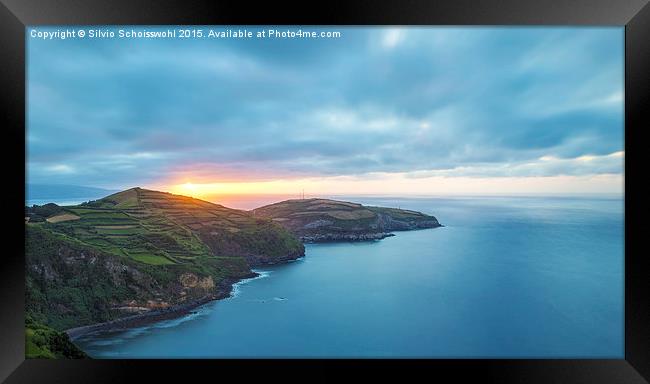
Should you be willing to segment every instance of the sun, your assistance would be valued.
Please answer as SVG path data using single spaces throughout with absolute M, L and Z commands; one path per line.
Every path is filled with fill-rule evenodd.
M 174 184 L 167 190 L 170 192 L 179 195 L 191 197 L 195 198 L 199 198 L 205 191 L 205 185 L 201 184 L 197 184 L 190 181 L 185 181 L 187 182 Z
M 190 182 L 186 182 L 188 183 L 182 184 L 182 186 L 183 190 L 194 193 L 197 191 L 197 186 Z

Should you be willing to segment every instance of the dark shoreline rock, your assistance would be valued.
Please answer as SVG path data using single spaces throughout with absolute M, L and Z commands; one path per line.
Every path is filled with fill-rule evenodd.
M 192 312 L 192 310 L 211 301 L 223 299 L 229 297 L 232 291 L 232 285 L 242 280 L 259 276 L 259 274 L 251 271 L 250 275 L 244 276 L 240 279 L 229 279 L 220 285 L 228 288 L 220 290 L 215 294 L 209 294 L 191 302 L 176 305 L 161 309 L 152 310 L 144 313 L 123 317 L 106 322 L 93 324 L 69 329 L 64 331 L 72 341 L 84 335 L 104 333 L 114 331 L 119 331 L 142 326 L 164 320 L 168 320 L 181 317 Z
M 168 320 L 181 317 L 188 314 L 194 313 L 194 309 L 209 302 L 224 299 L 230 297 L 233 289 L 233 285 L 242 281 L 260 276 L 260 274 L 251 270 L 248 274 L 242 276 L 236 279 L 225 279 L 219 285 L 219 289 L 216 293 L 207 295 L 187 303 L 176 305 L 161 309 L 152 310 L 147 312 L 115 319 L 110 321 L 72 328 L 64 331 L 68 336 L 70 340 L 74 340 L 86 335 L 126 330 L 151 324 L 159 321 Z M 289 263 L 305 256 L 303 254 L 292 254 L 281 260 L 282 263 Z M 252 268 L 276 264 L 265 259 L 251 264 Z
M 209 296 L 194 301 L 190 303 L 174 306 L 163 309 L 154 310 L 144 313 L 116 319 L 108 322 L 101 323 L 69 329 L 65 331 L 71 340 L 75 340 L 84 335 L 123 330 L 146 325 L 154 322 L 176 318 L 188 313 L 193 309 L 199 306 L 207 303 L 218 298 L 214 296 Z
M 340 241 L 356 242 L 380 240 L 388 237 L 395 236 L 393 233 L 378 232 L 376 233 L 325 233 L 309 235 L 303 235 L 299 239 L 305 243 L 339 242 Z

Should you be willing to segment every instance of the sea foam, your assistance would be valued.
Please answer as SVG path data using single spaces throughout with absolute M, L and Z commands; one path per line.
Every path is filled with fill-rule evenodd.
M 254 270 L 252 271 L 256 273 L 259 275 L 251 278 L 245 279 L 244 279 L 232 285 L 232 289 L 230 295 L 228 299 L 231 299 L 236 297 L 239 295 L 241 287 L 242 286 L 254 280 L 265 278 L 271 275 L 271 271 Z

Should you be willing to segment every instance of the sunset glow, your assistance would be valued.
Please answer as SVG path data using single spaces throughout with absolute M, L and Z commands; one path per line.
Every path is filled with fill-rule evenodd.
M 303 188 L 307 197 L 335 195 L 390 195 L 413 196 L 436 195 L 492 195 L 525 194 L 551 194 L 562 193 L 566 194 L 583 193 L 590 190 L 602 193 L 623 194 L 623 175 L 610 174 L 587 176 L 519 177 L 486 178 L 468 177 L 437 177 L 411 178 L 404 174 L 376 174 L 366 178 L 344 177 L 316 178 L 289 180 L 279 180 L 263 182 L 236 182 L 193 184 L 189 187 L 186 183 L 168 186 L 162 185 L 152 186 L 155 188 L 177 194 L 213 201 L 224 195 L 261 195 L 270 194 L 299 196 Z
M 291 178 L 276 177 L 271 180 L 258 180 L 241 174 L 241 181 L 226 180 L 201 182 L 177 182 L 173 180 L 156 183 L 152 187 L 178 194 L 210 200 L 218 200 L 219 196 L 232 195 L 300 195 L 304 189 L 306 196 L 341 195 L 395 195 L 412 196 L 435 195 L 497 195 L 520 194 L 569 194 L 595 192 L 613 194 L 624 194 L 624 174 L 607 171 L 623 168 L 625 156 L 624 150 L 604 155 L 585 155 L 574 158 L 559 158 L 552 156 L 543 156 L 533 161 L 507 164 L 508 176 L 493 176 L 503 172 L 502 165 L 488 165 L 441 170 L 402 172 L 373 172 L 357 175 Z M 606 171 L 597 174 L 583 175 L 578 174 L 581 167 L 597 167 Z M 577 174 L 567 174 L 553 175 L 554 171 L 563 167 L 575 169 Z M 202 175 L 201 180 L 210 180 L 210 175 Z M 183 181 L 197 178 L 183 177 Z M 215 175 L 212 180 L 219 180 L 219 176 Z

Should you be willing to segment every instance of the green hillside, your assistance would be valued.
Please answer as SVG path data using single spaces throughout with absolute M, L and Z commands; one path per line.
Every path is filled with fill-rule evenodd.
M 392 231 L 419 229 L 440 227 L 438 220 L 433 216 L 414 211 L 400 209 L 368 206 L 349 202 L 326 199 L 314 198 L 310 199 L 299 199 L 289 200 L 261 207 L 253 210 L 255 217 L 269 218 L 282 225 L 306 242 L 349 240 L 375 240 L 390 236 Z
M 298 239 L 281 226 L 268 219 L 253 217 L 250 213 L 187 197 L 137 188 L 133 188 L 101 199 L 75 206 L 59 207 L 53 204 L 26 208 L 27 311 L 36 320 L 59 330 L 95 323 L 193 301 L 210 296 L 215 298 L 227 296 L 233 282 L 253 275 L 251 267 L 287 261 L 304 255 L 304 247 Z
M 57 331 L 40 323 L 36 322 L 29 316 L 26 317 L 25 341 L 25 358 L 46 359 L 62 358 L 75 359 L 80 359 L 87 358 L 86 354 L 73 344 L 65 333 Z

